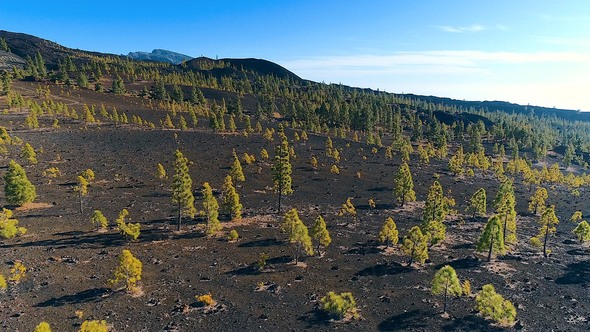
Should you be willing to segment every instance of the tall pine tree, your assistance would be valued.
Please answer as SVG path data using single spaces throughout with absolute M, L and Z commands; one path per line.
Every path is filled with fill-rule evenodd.
M 180 150 L 176 150 L 175 155 L 175 161 L 173 165 L 175 174 L 173 176 L 171 189 L 172 193 L 172 202 L 176 204 L 177 208 L 178 221 L 177 224 L 177 231 L 181 231 L 181 223 L 183 214 L 194 218 L 196 211 L 194 204 L 194 196 L 192 190 L 192 180 L 189 174 L 188 163 L 188 159 L 184 156 Z

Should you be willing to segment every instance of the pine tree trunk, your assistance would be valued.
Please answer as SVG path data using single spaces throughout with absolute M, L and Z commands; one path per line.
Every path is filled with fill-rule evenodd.
M 490 242 L 488 254 L 488 262 L 492 261 L 491 260 L 493 246 L 494 238 L 495 225 L 492 229 L 491 237 Z
M 444 298 L 443 314 L 444 313 L 446 313 L 447 305 L 447 301 L 448 285 L 448 279 L 447 282 L 445 289 Z
M 545 227 L 547 227 L 544 240 L 543 253 L 544 257 L 547 258 L 547 253 L 546 249 L 548 237 L 549 231 L 548 226 Z
M 80 214 L 84 213 L 83 212 L 83 197 L 81 194 L 79 197 L 79 206 Z
M 503 226 L 504 233 L 503 235 L 504 243 L 506 243 L 507 229 L 507 224 L 508 212 L 506 212 L 504 220 L 504 228 Z
M 178 206 L 178 216 L 177 231 L 180 231 L 181 229 L 181 221 L 182 213 L 181 204 L 179 201 Z
M 414 247 L 411 252 L 410 258 L 408 263 L 408 267 L 411 266 L 412 262 L 413 262 L 413 258 L 415 250 Z

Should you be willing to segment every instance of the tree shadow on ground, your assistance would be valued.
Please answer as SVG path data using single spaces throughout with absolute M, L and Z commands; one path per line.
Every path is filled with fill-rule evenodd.
M 255 240 L 239 244 L 238 247 L 248 248 L 255 247 L 261 247 L 278 246 L 284 244 L 284 241 L 272 238 L 270 239 Z
M 354 274 L 357 276 L 376 276 L 395 275 L 403 273 L 407 273 L 413 271 L 412 267 L 405 266 L 399 263 L 394 262 L 392 263 L 388 263 L 378 264 L 374 266 L 368 267 Z
M 589 260 L 568 264 L 566 268 L 566 273 L 562 276 L 556 279 L 555 282 L 560 285 L 573 284 L 585 284 L 590 282 L 590 261 Z
M 375 242 L 369 242 L 365 243 L 356 243 L 355 246 L 346 251 L 345 254 L 350 255 L 357 255 L 376 254 L 381 252 L 381 250 L 376 246 Z
M 114 292 L 108 288 L 95 288 L 93 289 L 85 290 L 72 295 L 67 295 L 57 298 L 52 298 L 43 302 L 38 303 L 33 307 L 57 307 L 67 305 L 72 305 L 93 302 L 99 302 L 103 298 L 109 296 Z
M 435 268 L 438 270 L 446 265 L 448 265 L 454 268 L 455 269 L 465 269 L 479 267 L 481 263 L 480 259 L 476 257 L 470 256 L 468 257 L 462 258 L 454 260 L 450 262 L 438 264 Z
M 322 310 L 316 308 L 298 317 L 298 320 L 307 323 L 306 329 L 311 329 L 316 328 L 320 326 L 329 326 L 331 322 L 331 316 L 326 312 Z
M 381 322 L 378 326 L 378 331 L 401 331 L 413 329 L 423 329 L 428 327 L 428 325 L 423 318 L 434 315 L 432 312 L 423 312 L 419 310 L 413 310 L 392 316 Z
M 590 255 L 590 250 L 586 249 L 578 248 L 574 249 L 572 249 L 567 251 L 567 254 L 577 256 L 581 256 Z
M 246 266 L 235 269 L 231 271 L 225 272 L 226 275 L 257 275 L 263 273 L 259 268 L 258 264 L 253 264 Z M 285 255 L 277 257 L 271 258 L 266 260 L 266 265 L 263 271 L 271 271 L 275 270 L 275 264 L 285 264 L 293 261 L 293 258 L 290 256 Z
M 389 191 L 393 191 L 393 188 L 391 188 L 386 186 L 382 186 L 380 187 L 376 187 L 368 189 L 367 191 L 372 192 L 380 192 Z
M 451 323 L 446 325 L 442 327 L 442 330 L 451 332 L 458 331 L 506 331 L 502 328 L 490 325 L 490 322 L 481 317 L 472 315 L 461 318 L 454 319 Z

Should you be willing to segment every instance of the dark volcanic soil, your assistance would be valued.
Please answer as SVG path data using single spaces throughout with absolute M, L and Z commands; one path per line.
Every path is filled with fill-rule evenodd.
M 105 319 L 118 331 L 195 331 L 203 329 L 226 331 L 258 330 L 291 331 L 309 329 L 450 331 L 499 330 L 473 312 L 474 298 L 466 297 L 450 300 L 450 318 L 440 317 L 443 299 L 430 294 L 430 284 L 436 270 L 449 263 L 462 280 L 469 279 L 475 292 L 488 282 L 517 306 L 517 329 L 528 331 L 587 331 L 589 314 L 590 250 L 575 241 L 569 216 L 578 208 L 587 214 L 588 194 L 584 188 L 581 197 L 574 199 L 564 187 L 551 189 L 548 204 L 556 204 L 561 223 L 555 238 L 550 239 L 551 256 L 547 259 L 528 245 L 528 239 L 536 233 L 536 218 L 526 212 L 529 191 L 516 179 L 519 242 L 509 254 L 489 263 L 473 249 L 486 219 L 462 215 L 468 199 L 480 186 L 486 189 L 490 203 L 499 185 L 490 175 L 457 180 L 446 171 L 446 161 L 435 161 L 422 167 L 414 155 L 410 164 L 419 201 L 398 209 L 392 194 L 394 174 L 400 163 L 399 155 L 387 161 L 382 148 L 374 156 L 366 145 L 333 138 L 335 146 L 343 149 L 339 176 L 328 172 L 331 165 L 324 155 L 324 137 L 310 135 L 309 142 L 292 142 L 297 154 L 293 167 L 294 194 L 285 199 L 283 211 L 295 206 L 308 227 L 320 213 L 325 217 L 333 241 L 324 257 L 304 257 L 304 266 L 293 265 L 293 249 L 280 231 L 281 218 L 276 215 L 276 195 L 272 193 L 270 165 L 259 156 L 263 147 L 272 153 L 277 142 L 266 142 L 260 134 L 240 135 L 211 133 L 204 118 L 197 129 L 184 132 L 104 124 L 83 129 L 81 123 L 61 121 L 61 129 L 50 129 L 51 119 L 47 118 L 43 129 L 24 130 L 20 126 L 26 113 L 0 114 L 0 124 L 14 129 L 10 132 L 44 152 L 38 154 L 39 164 L 25 167 L 30 179 L 37 186 L 38 200 L 44 206 L 14 211 L 21 225 L 28 228 L 28 233 L 20 238 L 0 241 L 2 260 L 0 272 L 6 275 L 13 260 L 21 260 L 29 269 L 26 279 L 0 296 L 0 326 L 7 331 L 30 331 L 43 319 L 56 331 L 75 331 L 84 319 Z M 251 165 L 243 164 L 246 180 L 238 189 L 244 208 L 244 221 L 234 225 L 241 238 L 236 244 L 225 240 L 230 224 L 215 239 L 203 236 L 204 222 L 198 218 L 184 223 L 182 233 L 175 232 L 174 210 L 168 189 L 170 181 L 155 178 L 156 164 L 161 162 L 171 174 L 174 150 L 179 148 L 191 162 L 190 173 L 197 193 L 205 180 L 218 190 L 232 162 L 232 149 L 256 155 L 258 161 Z M 451 189 L 460 215 L 447 221 L 448 235 L 444 245 L 430 250 L 430 261 L 424 266 L 407 267 L 399 250 L 388 251 L 376 241 L 380 227 L 389 215 L 395 219 L 401 236 L 421 220 L 422 205 L 436 172 L 445 191 Z M 107 284 L 123 248 L 127 248 L 143 262 L 143 295 L 136 297 L 109 288 Z M 363 319 L 346 324 L 333 322 L 317 308 L 319 299 L 329 291 L 350 291 L 355 296 Z M 136 100 L 86 92 L 63 97 L 81 111 L 81 103 L 107 104 L 154 121 L 165 116 L 163 111 L 149 110 Z M 128 243 L 113 227 L 106 233 L 95 232 L 89 218 L 95 208 L 101 210 L 112 223 L 122 208 L 128 208 L 131 221 L 143 224 L 138 242 Z M 90 167 L 97 173 L 80 215 L 76 193 L 72 190 L 77 174 Z M 209 293 L 222 305 L 213 313 L 185 309 L 196 303 L 195 295 Z M 359 214 L 358 223 L 336 213 L 346 198 L 351 196 Z M 64 175 L 49 184 L 42 171 L 55 165 Z M 261 273 L 255 268 L 260 252 L 269 254 L 268 268 Z M 15 83 L 19 92 L 34 95 L 32 83 Z M 319 171 L 314 171 L 308 163 L 313 153 L 320 161 Z M 366 201 L 373 196 L 378 205 L 372 211 Z M 255 291 L 260 282 L 271 286 L 267 290 Z M 11 158 L 19 159 L 17 147 L 12 149 Z M 83 310 L 84 318 L 76 318 L 75 310 Z M 201 199 L 197 196 L 196 205 L 201 210 Z M 293 132 L 287 129 L 287 136 L 292 140 Z M 0 162 L 4 169 L 10 158 Z

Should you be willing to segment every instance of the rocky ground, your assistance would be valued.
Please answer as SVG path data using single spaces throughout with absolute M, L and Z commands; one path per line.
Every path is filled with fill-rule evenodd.
M 38 187 L 36 204 L 17 209 L 14 215 L 29 232 L 21 238 L 0 241 L 1 271 L 5 276 L 14 260 L 21 260 L 29 269 L 26 279 L 0 296 L 0 326 L 7 331 L 30 331 L 42 320 L 49 322 L 56 331 L 75 331 L 84 319 L 105 319 L 118 331 L 193 331 L 206 328 L 224 331 L 243 330 L 365 330 L 464 331 L 501 329 L 475 314 L 473 297 L 451 299 L 448 318 L 441 315 L 443 299 L 430 294 L 430 284 L 436 270 L 447 264 L 454 266 L 460 279 L 469 279 L 475 292 L 489 282 L 518 308 L 517 324 L 512 328 L 527 331 L 588 331 L 590 264 L 588 247 L 575 242 L 569 217 L 576 210 L 587 212 L 588 194 L 584 188 L 580 197 L 573 197 L 566 188 L 551 188 L 548 204 L 556 204 L 560 222 L 556 236 L 550 239 L 551 256 L 546 259 L 527 242 L 536 232 L 536 218 L 525 211 L 531 192 L 516 179 L 519 242 L 508 254 L 488 263 L 474 248 L 486 218 L 473 219 L 463 214 L 468 198 L 480 187 L 487 189 L 489 202 L 499 187 L 492 175 L 458 179 L 447 172 L 446 161 L 433 160 L 430 165 L 420 165 L 414 155 L 410 164 L 419 201 L 400 208 L 393 202 L 393 177 L 400 163 L 399 155 L 387 161 L 383 148 L 373 155 L 367 145 L 333 138 L 335 147 L 343 149 L 339 176 L 329 172 L 331 164 L 324 154 L 325 137 L 310 135 L 309 142 L 291 141 L 298 157 L 293 160 L 294 194 L 285 199 L 283 210 L 296 207 L 308 227 L 320 213 L 325 218 L 333 240 L 324 257 L 304 257 L 303 264 L 293 265 L 293 248 L 280 231 L 281 216 L 276 214 L 276 196 L 273 192 L 269 162 L 259 158 L 262 147 L 272 153 L 277 142 L 268 142 L 259 134 L 213 134 L 203 118 L 197 129 L 186 131 L 147 129 L 106 123 L 85 128 L 80 122 L 63 120 L 59 129 L 50 128 L 52 119 L 41 119 L 42 129 L 26 130 L 20 126 L 27 110 L 0 114 L 0 123 L 39 151 L 39 164 L 25 167 L 31 181 Z M 184 223 L 182 232 L 175 232 L 174 210 L 168 189 L 171 181 L 155 178 L 157 162 L 171 171 L 174 150 L 180 149 L 191 162 L 190 173 L 197 193 L 205 180 L 218 191 L 232 162 L 232 150 L 254 154 L 259 161 L 251 165 L 243 164 L 246 180 L 237 187 L 244 207 L 244 219 L 238 223 L 224 223 L 224 230 L 213 238 L 203 236 L 204 221 L 198 218 Z M 420 223 L 423 202 L 436 173 L 446 193 L 450 189 L 457 203 L 458 214 L 447 221 L 448 233 L 446 243 L 431 250 L 426 265 L 407 267 L 405 258 L 398 249 L 387 249 L 375 240 L 384 220 L 392 216 L 402 236 L 413 226 Z M 52 88 L 53 97 L 81 110 L 83 103 L 112 106 L 155 122 L 167 113 L 149 108 L 139 99 Z M 109 288 L 107 282 L 124 247 L 143 262 L 142 295 L 135 296 Z M 362 319 L 347 324 L 335 322 L 318 309 L 318 300 L 329 291 L 351 291 L 356 298 Z M 129 209 L 131 221 L 143 224 L 138 242 L 128 242 L 112 227 L 106 232 L 96 232 L 89 220 L 93 210 L 100 209 L 112 223 L 123 208 Z M 76 176 L 89 167 L 97 174 L 80 214 L 74 187 Z M 358 220 L 336 216 L 340 206 L 350 196 L 358 211 Z M 196 305 L 195 295 L 210 293 L 219 305 L 208 311 Z M 35 83 L 14 83 L 18 92 L 35 97 Z M 50 183 L 42 174 L 48 167 L 58 167 L 63 175 Z M 261 253 L 269 255 L 267 267 L 260 272 L 256 263 Z M 238 243 L 227 242 L 227 232 L 234 227 L 240 235 Z M 18 148 L 0 162 L 5 169 L 10 158 L 18 159 Z M 313 154 L 321 161 L 317 171 L 308 162 Z M 367 205 L 370 197 L 378 203 L 374 210 Z M 201 197 L 197 195 L 196 206 L 201 209 Z M 287 129 L 287 136 L 292 140 L 293 132 Z

